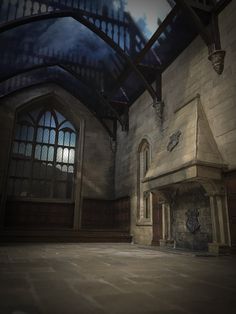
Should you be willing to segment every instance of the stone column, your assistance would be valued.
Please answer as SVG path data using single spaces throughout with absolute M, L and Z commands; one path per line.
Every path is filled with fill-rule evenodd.
M 162 238 L 160 241 L 160 245 L 163 246 L 167 246 L 171 244 L 172 244 L 171 229 L 171 222 L 170 211 L 170 207 L 169 203 L 165 202 L 163 202 L 162 205 Z
M 166 227 L 167 223 L 166 220 L 166 216 L 165 203 L 162 203 L 162 240 L 166 240 L 167 236 L 166 238 Z
M 228 211 L 226 201 L 226 197 L 224 185 L 220 182 L 211 182 L 206 184 L 204 183 L 203 185 L 208 194 L 210 201 L 211 216 L 212 224 L 212 243 L 208 243 L 208 250 L 212 253 L 219 254 L 227 252 L 230 246 L 230 235 L 228 215 Z

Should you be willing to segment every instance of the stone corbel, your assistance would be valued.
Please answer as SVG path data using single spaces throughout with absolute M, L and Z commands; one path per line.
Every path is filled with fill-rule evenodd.
M 154 100 L 153 104 L 152 105 L 155 110 L 156 115 L 161 122 L 162 122 L 163 118 L 164 104 L 164 102 L 162 101 Z
M 210 60 L 215 71 L 220 75 L 223 73 L 224 67 L 224 63 L 226 52 L 221 48 L 220 35 L 218 21 L 218 17 L 217 13 L 212 10 L 211 15 L 209 27 L 206 27 L 199 16 L 193 8 L 189 5 L 188 1 L 184 0 L 176 0 L 177 5 L 179 5 L 185 14 L 186 18 L 188 18 L 190 23 L 193 24 L 207 46 L 209 53 L 208 59 Z
M 226 53 L 224 50 L 212 50 L 214 51 L 209 54 L 208 59 L 210 60 L 215 71 L 220 75 L 223 73 L 224 67 L 224 61 Z

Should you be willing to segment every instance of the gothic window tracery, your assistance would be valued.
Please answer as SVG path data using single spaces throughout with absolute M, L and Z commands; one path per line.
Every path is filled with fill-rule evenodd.
M 146 139 L 143 139 L 139 145 L 138 154 L 138 200 L 137 217 L 138 221 L 147 221 L 145 222 L 151 221 L 152 215 L 152 193 L 150 192 L 145 192 L 143 189 L 143 185 L 142 181 L 146 175 L 150 167 L 151 159 L 151 152 L 150 145 Z
M 73 186 L 75 170 L 75 158 L 77 133 L 74 127 L 63 115 L 53 108 L 48 108 L 42 107 L 39 109 L 20 113 L 17 118 L 13 142 L 8 184 L 8 197 L 33 198 L 58 199 L 73 199 Z

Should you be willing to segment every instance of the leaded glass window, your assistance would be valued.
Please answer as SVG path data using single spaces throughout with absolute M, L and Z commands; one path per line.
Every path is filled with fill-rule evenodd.
M 73 199 L 73 186 L 75 171 L 75 158 L 77 135 L 78 135 L 73 125 L 62 114 L 51 108 L 42 108 L 39 110 L 33 110 L 29 112 L 25 112 L 18 115 L 15 130 L 14 138 L 12 148 L 12 155 L 9 173 L 8 188 L 8 196 L 12 196 L 26 198 L 65 199 Z

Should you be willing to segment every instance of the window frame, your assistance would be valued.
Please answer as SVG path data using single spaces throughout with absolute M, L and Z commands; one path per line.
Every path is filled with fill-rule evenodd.
M 144 191 L 143 186 L 142 180 L 144 179 L 147 173 L 150 168 L 151 162 L 151 146 L 149 141 L 145 138 L 143 138 L 140 143 L 138 148 L 137 155 L 137 218 L 136 216 L 137 221 L 136 224 L 139 225 L 152 225 L 152 192 L 148 191 Z M 149 213 L 147 216 L 147 212 Z
M 24 109 L 16 113 L 13 134 L 11 141 L 12 145 L 11 144 L 10 162 L 8 174 L 8 185 L 11 178 L 21 180 L 22 185 L 24 180 L 28 180 L 29 190 L 28 196 L 21 192 L 20 195 L 9 194 L 7 189 L 7 198 L 27 201 L 54 202 L 75 202 L 75 182 L 77 170 L 77 159 L 79 134 L 72 121 L 69 120 L 56 106 L 47 104 L 49 105 L 41 105 L 36 119 L 30 113 L 34 111 L 34 107 Z M 27 160 L 30 161 L 30 175 L 26 178 L 22 175 L 14 177 L 10 174 L 11 168 L 11 164 L 13 160 L 22 160 L 24 164 Z M 45 176 L 42 178 L 33 178 L 33 166 L 37 164 L 37 163 L 42 165 L 44 162 L 47 164 L 46 169 L 50 163 L 53 165 L 53 173 L 50 180 Z M 32 195 L 32 182 L 33 180 L 37 182 L 49 182 L 50 188 L 50 195 L 37 197 Z M 20 143 L 24 143 L 25 147 L 30 143 L 32 146 L 31 157 L 16 158 L 13 151 L 15 142 Z M 33 127 L 33 138 L 30 142 L 26 136 L 25 140 L 21 138 L 17 140 L 16 131 L 18 125 L 24 126 Z M 55 178 L 56 164 L 67 165 L 67 180 L 56 180 Z M 37 161 L 35 157 L 35 151 L 38 144 L 41 148 L 41 154 L 44 146 L 47 147 L 47 160 L 42 160 Z M 68 149 L 68 160 L 67 164 L 63 159 L 63 155 L 61 162 L 57 162 L 57 151 L 58 147 L 62 147 L 64 149 Z M 56 197 L 55 193 L 57 183 L 65 183 L 65 197 Z M 67 145 L 64 145 L 65 141 L 65 134 L 70 131 L 69 141 L 71 141 L 71 134 L 75 133 L 74 145 L 70 146 L 71 142 Z M 40 125 L 40 121 L 47 112 L 51 114 L 49 126 L 45 125 Z M 63 145 L 58 145 L 58 137 L 60 131 L 64 131 Z M 54 148 L 53 156 L 53 160 L 48 160 L 49 150 L 50 146 Z M 38 129 L 43 129 L 42 141 L 37 141 Z M 50 132 L 55 129 L 55 134 L 54 143 L 50 143 Z M 70 165 L 74 167 L 73 175 L 70 183 L 69 179 L 69 169 Z M 32 121 L 32 124 L 21 119 L 23 115 L 30 117 Z M 44 140 L 44 130 L 49 130 L 47 144 Z M 69 162 L 69 155 L 73 148 L 73 163 Z M 72 128 L 61 128 L 65 123 L 69 123 Z M 59 122 L 56 115 L 57 113 L 64 118 L 61 122 Z M 71 194 L 68 198 L 69 183 L 71 188 Z M 55 127 L 53 127 L 51 123 L 52 119 L 54 119 Z M 28 129 L 27 131 L 27 135 L 28 137 Z

